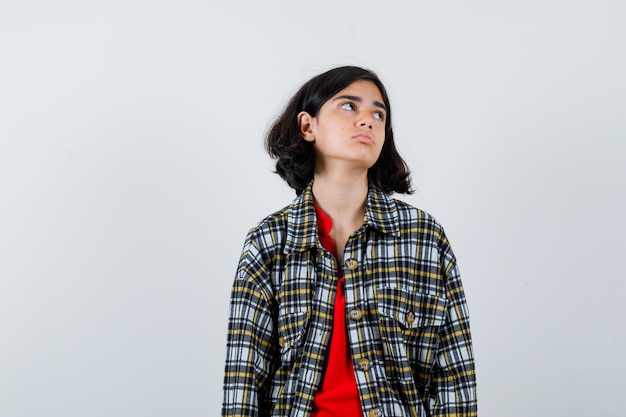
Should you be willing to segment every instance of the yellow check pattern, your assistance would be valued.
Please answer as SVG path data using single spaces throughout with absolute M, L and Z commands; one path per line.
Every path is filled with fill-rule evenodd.
M 431 215 L 386 195 L 371 186 L 369 191 L 364 225 L 348 239 L 341 262 L 345 278 L 347 331 L 362 408 L 366 416 L 426 416 L 471 417 L 477 414 L 475 373 L 467 306 L 455 257 L 442 228 Z M 326 352 L 332 328 L 333 304 L 338 277 L 338 261 L 320 245 L 310 183 L 308 189 L 290 205 L 266 218 L 247 234 L 232 290 L 227 345 L 222 416 L 308 416 L 324 370 Z

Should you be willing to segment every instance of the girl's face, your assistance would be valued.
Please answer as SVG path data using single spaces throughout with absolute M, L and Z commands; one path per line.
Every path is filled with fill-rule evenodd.
M 298 122 L 304 139 L 313 143 L 315 154 L 315 168 L 317 173 L 338 161 L 348 162 L 356 168 L 367 170 L 375 163 L 379 156 L 385 140 L 386 108 L 381 93 L 373 82 L 365 80 L 360 80 L 351 84 L 326 101 L 320 109 L 316 117 L 311 117 L 307 112 L 301 112 L 298 116 Z

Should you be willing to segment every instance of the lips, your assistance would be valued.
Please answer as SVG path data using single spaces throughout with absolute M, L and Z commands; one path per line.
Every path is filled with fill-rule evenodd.
M 372 144 L 373 142 L 373 141 L 369 135 L 363 134 L 358 134 L 354 136 L 353 137 L 353 138 L 360 142 L 365 143 Z

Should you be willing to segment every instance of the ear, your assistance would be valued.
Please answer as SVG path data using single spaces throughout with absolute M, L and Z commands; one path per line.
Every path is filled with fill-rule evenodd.
M 303 111 L 298 114 L 297 119 L 298 124 L 300 131 L 300 133 L 305 141 L 311 142 L 315 142 L 315 136 L 312 127 L 313 117 L 308 113 Z

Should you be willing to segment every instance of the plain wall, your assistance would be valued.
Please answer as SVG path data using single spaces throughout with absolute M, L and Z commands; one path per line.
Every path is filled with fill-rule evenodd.
M 623 264 L 626 228 L 626 104 L 625 3 L 621 1 L 327 1 L 128 1 L 7 1 L 0 4 L 0 417 L 114 417 L 217 416 L 220 411 L 229 291 L 246 231 L 262 218 L 289 203 L 296 195 L 272 172 L 273 164 L 261 146 L 266 129 L 298 87 L 311 77 L 336 65 L 359 65 L 375 70 L 389 89 L 398 148 L 410 166 L 417 193 L 400 198 L 433 214 L 445 227 L 459 261 L 469 303 L 477 366 L 480 417 L 570 416 L 623 417 L 625 328 Z

